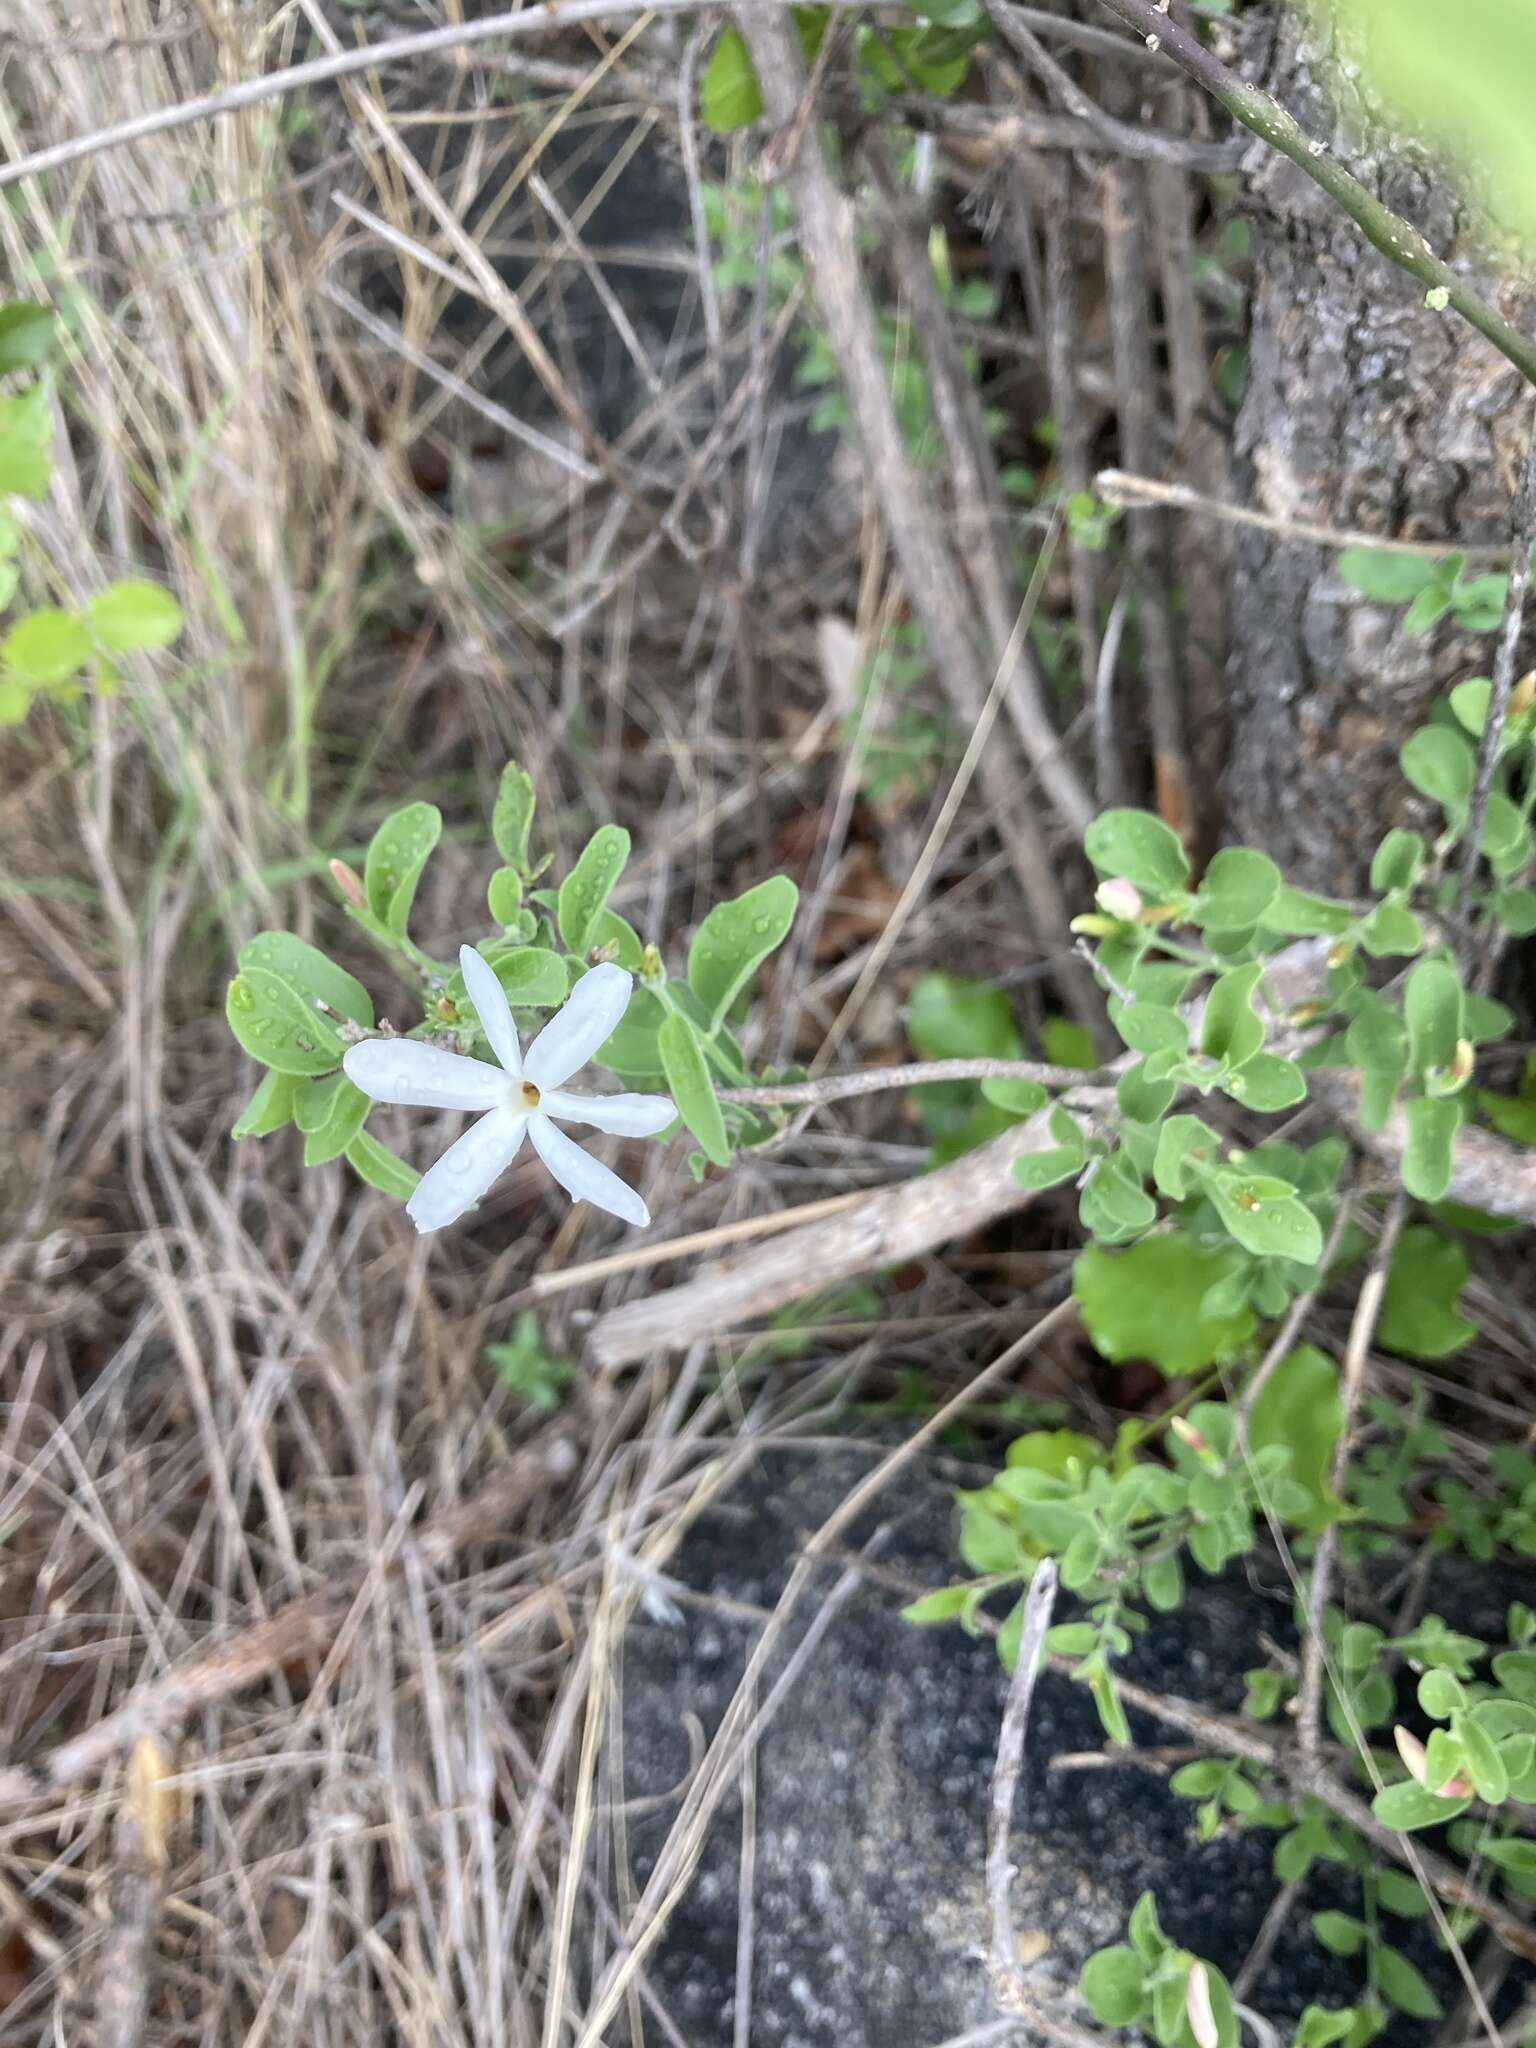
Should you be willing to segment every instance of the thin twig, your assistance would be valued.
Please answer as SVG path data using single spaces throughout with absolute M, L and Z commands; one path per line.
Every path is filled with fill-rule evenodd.
M 1343 1415 L 1330 1481 L 1334 1496 L 1340 1498 L 1347 1476 L 1352 1438 L 1359 1411 L 1367 1361 L 1381 1309 L 1390 1263 L 1407 1211 L 1407 1196 L 1398 1192 L 1389 1203 L 1372 1261 L 1356 1303 L 1343 1362 Z M 1304 1765 L 1315 1763 L 1320 1745 L 1323 1689 L 1327 1658 L 1324 1624 L 1337 1548 L 1337 1521 L 1330 1521 L 1319 1536 L 1311 1580 L 1307 1626 L 1302 1648 L 1302 1673 L 1297 1725 L 1299 1746 Z
M 1082 1088 L 1104 1078 L 1100 1074 L 1037 1062 L 979 1058 L 916 1062 L 860 1070 L 799 1083 L 720 1090 L 717 1095 L 722 1102 L 764 1106 L 807 1104 L 823 1105 L 883 1091 L 936 1083 L 1011 1080 L 1030 1082 L 1052 1088 Z
M 1461 860 L 1463 888 L 1469 888 L 1475 878 L 1481 854 L 1481 840 L 1510 700 L 1516 678 L 1517 656 L 1530 577 L 1532 548 L 1536 545 L 1536 429 L 1534 425 L 1513 516 L 1513 540 L 1504 618 L 1494 666 L 1493 683 L 1478 754 L 1475 782 L 1467 820 Z
M 1007 1698 L 992 1776 L 985 1872 L 992 1921 L 991 1988 L 994 2001 L 1002 2010 L 1019 2010 L 1030 2002 L 1020 1980 L 1017 1944 L 1011 1913 L 1011 1888 L 1016 1869 L 1010 1857 L 1010 1841 L 1031 1705 L 1041 1666 L 1041 1653 L 1050 1627 L 1057 1586 L 1057 1568 L 1049 1556 L 1038 1564 L 1026 1597 L 1018 1655 Z
M 1454 552 L 1473 560 L 1504 560 L 1507 545 L 1467 545 L 1451 540 L 1432 542 L 1388 538 L 1360 530 L 1335 528 L 1312 522 L 1294 520 L 1222 501 L 1189 487 L 1116 468 L 1099 469 L 1092 480 L 1095 491 L 1105 502 L 1118 508 L 1152 507 L 1189 512 L 1231 524 L 1254 528 L 1280 537 L 1343 550 L 1354 547 L 1436 561 Z
M 1452 266 L 1435 255 L 1419 231 L 1389 209 L 1357 179 L 1329 155 L 1323 142 L 1308 136 L 1293 116 L 1270 94 L 1238 77 L 1201 41 L 1197 32 L 1176 19 L 1159 0 L 1103 0 L 1103 4 L 1204 87 L 1242 125 L 1285 156 L 1352 218 L 1370 242 L 1393 264 L 1437 292 L 1535 385 L 1536 381 L 1536 341 L 1511 325 Z
M 701 10 L 704 0 L 564 0 L 559 7 L 524 8 L 372 43 L 337 49 L 327 55 L 136 116 L 34 152 L 0 168 L 0 189 L 33 175 L 53 170 L 120 146 L 365 71 L 437 55 L 498 38 L 521 39 L 538 34 L 559 34 L 575 25 L 640 15 L 684 14 Z M 856 0 L 829 0 L 829 4 L 853 6 Z

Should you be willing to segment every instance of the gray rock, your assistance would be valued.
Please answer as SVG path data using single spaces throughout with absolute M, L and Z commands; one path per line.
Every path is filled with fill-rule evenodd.
M 900 1620 L 901 1595 L 867 1578 L 838 1614 L 757 1750 L 751 2048 L 932 2048 L 992 2019 L 984 1960 L 989 1932 L 982 1880 L 989 1784 L 1007 1684 L 991 1640 L 970 1640 L 956 1627 L 916 1629 Z M 1096 1714 L 1083 1688 L 1047 1673 L 1037 1692 L 1015 1847 L 1014 1924 L 1032 1982 L 1059 1994 L 1094 1949 L 1119 1938 L 1138 1893 L 1153 1889 L 1169 1934 L 1233 1973 L 1241 1965 L 1275 1891 L 1270 1833 L 1195 1840 L 1193 1803 L 1169 1792 L 1164 1774 L 1131 1764 L 1060 1770 L 1052 1759 L 1104 1748 Z M 651 1873 L 690 1769 L 687 1716 L 712 1733 L 736 1690 L 757 1626 L 711 1603 L 774 1604 L 804 1542 L 870 1467 L 867 1454 L 776 1451 L 692 1529 L 668 1573 L 691 1592 L 673 1620 L 641 1615 L 628 1632 L 624 1683 L 624 1785 L 631 1808 L 631 1862 L 641 1886 Z M 717 1814 L 693 1884 L 674 1914 L 648 1974 L 691 2048 L 727 2048 L 732 2044 L 740 1899 L 741 1805 L 734 1795 Z M 1180 1614 L 1158 1619 L 1126 1666 L 1144 1685 L 1234 1711 L 1246 1668 L 1262 1658 L 1258 1635 L 1290 1636 L 1288 1604 L 1278 1570 L 1267 1588 L 1253 1577 L 1195 1583 Z M 942 1467 L 906 1474 L 848 1540 L 857 1546 L 880 1520 L 892 1525 L 878 1562 L 927 1587 L 954 1578 L 953 1510 Z M 1325 1954 L 1294 1915 L 1252 2003 L 1282 2027 L 1310 2001 L 1342 2006 L 1359 1993 L 1352 1966 Z M 766 1693 L 840 1575 L 834 1560 L 806 1595 L 761 1688 Z M 1408 1940 L 1415 1958 L 1450 2001 L 1453 1975 L 1430 1943 Z M 1355 1904 L 1347 1881 L 1322 1877 L 1305 1902 L 1312 1909 Z M 1133 1715 L 1138 1743 L 1186 1739 Z M 1421 2030 L 1405 2023 L 1389 2039 L 1421 2040 Z

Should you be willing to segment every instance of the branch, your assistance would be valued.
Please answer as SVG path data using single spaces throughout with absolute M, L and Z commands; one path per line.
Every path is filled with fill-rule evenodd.
M 991 1985 L 994 2001 L 1002 2009 L 1018 2010 L 1029 2005 L 1027 1992 L 1020 1981 L 1017 1941 L 1012 1922 L 1010 1894 L 1015 1871 L 1009 1853 L 1017 1791 L 1032 1700 L 1041 1667 L 1041 1654 L 1050 1626 L 1057 1587 L 1057 1569 L 1054 1559 L 1046 1556 L 1037 1566 L 1026 1597 L 1019 1647 L 1000 1732 L 991 1787 L 985 1871 L 992 1923 Z
M 935 1083 L 996 1080 L 1020 1080 L 1059 1089 L 1078 1089 L 1100 1077 L 1082 1070 L 1034 1062 L 979 1057 L 910 1063 L 878 1067 L 797 1083 L 719 1090 L 717 1098 L 723 1102 L 763 1106 L 824 1105 L 873 1093 Z
M 1270 94 L 1241 80 L 1156 0 L 1103 0 L 1103 5 L 1139 34 L 1151 49 L 1164 52 L 1246 128 L 1290 160 L 1355 222 L 1370 242 L 1397 267 L 1433 290 L 1445 292 L 1447 301 L 1532 383 L 1536 385 L 1536 342 L 1509 323 L 1447 263 L 1435 255 L 1420 232 L 1380 202 L 1358 179 L 1328 155 L 1324 144 L 1308 136 L 1291 114 Z

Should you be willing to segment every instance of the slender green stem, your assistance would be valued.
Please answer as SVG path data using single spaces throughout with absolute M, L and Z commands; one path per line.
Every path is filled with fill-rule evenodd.
M 1509 324 L 1456 270 L 1435 255 L 1421 233 L 1388 208 L 1298 125 L 1294 118 L 1272 95 L 1238 78 L 1197 37 L 1152 0 L 1102 0 L 1106 7 L 1205 88 L 1239 123 L 1289 159 L 1354 221 L 1367 238 L 1389 261 L 1439 294 L 1536 386 L 1536 340 Z

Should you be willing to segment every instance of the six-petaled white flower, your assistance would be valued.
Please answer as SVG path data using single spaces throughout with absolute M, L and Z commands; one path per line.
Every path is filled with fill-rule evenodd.
M 555 1180 L 570 1194 L 644 1228 L 650 1221 L 648 1209 L 638 1194 L 556 1127 L 556 1120 L 580 1123 L 622 1137 L 655 1135 L 675 1118 L 675 1107 L 667 1096 L 628 1093 L 594 1097 L 565 1091 L 562 1085 L 592 1057 L 621 1021 L 630 1000 L 632 976 L 609 962 L 581 977 L 564 1006 L 534 1039 L 524 1060 L 507 998 L 491 965 L 467 945 L 459 953 L 466 986 L 497 1066 L 408 1039 L 375 1039 L 352 1046 L 343 1058 L 344 1071 L 357 1087 L 378 1102 L 485 1112 L 424 1175 L 406 1207 L 419 1232 L 435 1231 L 453 1222 L 482 1197 L 512 1162 L 526 1135 Z

